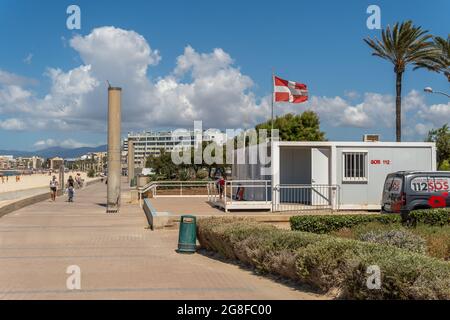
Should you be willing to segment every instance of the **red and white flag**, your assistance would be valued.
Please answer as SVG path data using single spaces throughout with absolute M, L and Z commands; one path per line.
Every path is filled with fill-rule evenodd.
M 300 103 L 304 102 L 308 100 L 308 94 L 307 85 L 303 84 L 292 81 L 284 80 L 275 76 L 274 77 L 274 102 L 281 102 Z

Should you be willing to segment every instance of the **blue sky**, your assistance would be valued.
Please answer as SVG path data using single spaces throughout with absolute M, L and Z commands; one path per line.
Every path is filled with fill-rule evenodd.
M 266 100 L 271 91 L 271 71 L 287 79 L 306 83 L 310 89 L 311 102 L 298 105 L 276 105 L 276 114 L 290 111 L 301 112 L 306 109 L 317 110 L 322 120 L 322 128 L 330 140 L 360 140 L 363 133 L 381 133 L 383 140 L 394 140 L 394 118 L 386 119 L 383 104 L 391 105 L 395 87 L 393 68 L 388 62 L 371 56 L 370 50 L 362 40 L 365 36 L 380 36 L 380 31 L 366 28 L 367 8 L 371 3 L 380 6 L 382 27 L 409 18 L 435 35 L 446 36 L 450 31 L 450 2 L 445 0 L 425 1 L 298 1 L 282 4 L 275 1 L 121 1 L 33 1 L 1 0 L 0 5 L 0 38 L 3 48 L 0 52 L 0 70 L 17 80 L 0 83 L 0 149 L 30 149 L 54 145 L 94 145 L 106 143 L 106 134 L 102 116 L 106 117 L 106 101 L 102 100 L 104 76 L 114 79 L 131 94 L 125 98 L 123 131 L 193 126 L 192 119 L 203 120 L 205 127 L 249 127 L 269 116 Z M 449 85 L 443 76 L 421 70 L 413 72 L 410 68 L 405 75 L 403 91 L 406 97 L 404 140 L 421 140 L 427 129 L 449 122 L 448 98 L 421 93 L 426 85 L 448 93 Z M 149 46 L 154 61 L 146 65 L 148 83 L 141 79 L 129 79 L 134 73 L 105 70 L 101 55 L 92 52 L 103 38 L 118 34 L 119 29 L 131 38 L 130 47 L 142 40 Z M 90 64 L 91 70 L 83 69 L 78 81 L 93 81 L 82 95 L 63 96 L 72 71 Z M 81 30 L 67 30 L 66 25 L 66 7 L 76 3 L 81 9 Z M 142 61 L 114 46 L 110 53 L 140 68 Z M 22 94 L 20 100 L 12 100 L 10 85 L 16 86 L 15 91 Z M 60 113 L 51 111 L 59 103 L 69 106 Z M 235 95 L 226 91 L 227 83 L 236 83 Z M 186 71 L 176 62 L 181 58 L 189 62 Z M 190 112 L 181 111 L 175 107 L 185 102 Z M 102 30 L 94 40 L 87 37 L 96 29 Z M 199 71 L 202 65 L 210 65 L 211 69 Z M 160 89 L 169 83 L 170 91 Z M 70 41 L 78 36 L 78 45 Z M 173 115 L 161 115 L 161 109 Z M 206 93 L 205 84 L 212 84 Z M 115 29 L 100 29 L 111 25 Z M 50 70 L 60 70 L 50 76 Z M 347 114 L 338 119 L 335 114 Z M 37 112 L 31 112 L 35 103 Z M 92 116 L 85 110 L 92 110 Z

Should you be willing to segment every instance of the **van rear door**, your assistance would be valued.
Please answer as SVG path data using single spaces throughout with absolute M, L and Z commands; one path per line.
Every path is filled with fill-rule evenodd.
M 389 192 L 392 182 L 394 175 L 392 174 L 388 174 L 390 175 L 387 175 L 384 185 L 382 195 L 381 206 L 384 211 L 389 211 L 391 210 L 387 208 L 390 208 L 389 197 Z
M 387 176 L 384 186 L 382 201 L 382 206 L 385 211 L 390 212 L 400 212 L 402 202 L 402 198 L 401 193 L 402 195 L 403 181 L 403 176 L 395 174 L 391 174 Z
M 405 201 L 404 192 L 403 190 L 404 186 L 404 176 L 395 176 L 393 179 L 389 192 L 389 195 L 391 203 L 391 212 L 399 213 L 403 206 Z

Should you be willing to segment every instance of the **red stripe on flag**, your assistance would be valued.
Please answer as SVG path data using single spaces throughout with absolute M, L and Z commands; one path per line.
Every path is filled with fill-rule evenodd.
M 290 94 L 286 92 L 276 92 L 275 95 L 275 102 L 289 102 L 289 98 Z
M 307 86 L 305 84 L 297 83 L 295 85 L 296 90 L 297 89 L 307 90 Z
M 275 86 L 288 86 L 288 81 L 282 79 L 275 76 L 274 77 Z
M 301 96 L 295 95 L 294 94 L 292 103 L 300 103 L 304 102 L 308 100 L 308 96 Z

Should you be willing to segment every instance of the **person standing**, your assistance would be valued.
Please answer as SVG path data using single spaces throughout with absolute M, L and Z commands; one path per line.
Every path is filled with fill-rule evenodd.
M 50 181 L 51 199 L 53 201 L 57 200 L 56 199 L 56 195 L 58 184 L 58 182 L 55 175 L 54 175 Z
M 219 190 L 219 194 L 221 200 L 224 195 L 225 183 L 225 178 L 222 176 L 221 175 L 218 182 Z
M 68 202 L 73 202 L 74 194 L 75 181 L 74 180 L 71 175 L 69 178 L 67 182 L 68 188 Z

